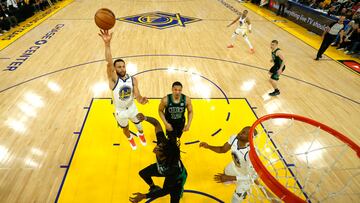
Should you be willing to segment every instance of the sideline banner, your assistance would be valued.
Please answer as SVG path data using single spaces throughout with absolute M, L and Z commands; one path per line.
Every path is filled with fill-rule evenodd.
M 316 11 L 316 10 L 307 6 L 302 5 L 298 3 L 290 1 L 289 0 L 285 9 L 286 18 L 304 27 L 310 31 L 319 35 L 323 33 L 325 27 L 331 23 L 336 21 L 339 20 L 335 17 L 329 16 L 327 16 L 327 14 L 320 11 Z M 278 5 L 275 0 L 270 0 L 269 7 L 272 10 L 276 12 L 278 9 Z

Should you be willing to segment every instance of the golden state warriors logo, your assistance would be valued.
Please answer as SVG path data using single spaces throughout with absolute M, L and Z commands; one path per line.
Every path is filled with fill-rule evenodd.
M 137 14 L 139 15 L 130 16 L 119 18 L 116 20 L 132 23 L 158 29 L 163 29 L 172 27 L 176 26 L 180 26 L 185 27 L 185 23 L 186 24 L 202 20 L 200 19 L 184 16 L 182 16 L 178 13 L 174 14 L 163 12 L 149 12 L 151 13 Z
M 126 86 L 122 87 L 119 91 L 119 99 L 122 100 L 126 100 L 130 98 L 131 94 L 131 88 L 129 86 Z

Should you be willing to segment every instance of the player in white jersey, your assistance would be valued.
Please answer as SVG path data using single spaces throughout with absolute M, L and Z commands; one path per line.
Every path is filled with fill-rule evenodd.
M 237 135 L 232 135 L 228 141 L 222 146 L 212 146 L 205 142 L 201 142 L 199 146 L 204 148 L 209 149 L 217 153 L 225 153 L 231 150 L 233 161 L 228 164 L 224 170 L 224 173 L 220 173 L 215 176 L 215 181 L 219 183 L 235 183 L 237 184 L 235 192 L 233 194 L 231 203 L 238 203 L 245 199 L 253 182 L 258 185 L 260 184 L 256 173 L 252 166 L 251 162 L 249 158 L 249 152 L 250 148 L 248 144 L 249 140 L 248 138 L 249 134 L 250 127 L 248 126 L 242 129 Z M 264 191 L 261 189 L 265 196 L 274 197 L 268 190 Z M 255 130 L 254 134 L 256 135 L 257 131 Z
M 118 123 L 123 130 L 130 143 L 131 148 L 134 150 L 136 149 L 136 144 L 134 140 L 132 135 L 129 130 L 128 122 L 129 118 L 135 125 L 138 130 L 138 136 L 142 144 L 146 146 L 146 141 L 143 133 L 143 129 L 141 124 L 137 117 L 138 111 L 133 99 L 136 99 L 139 103 L 144 104 L 148 102 L 147 97 L 142 97 L 139 91 L 138 87 L 138 83 L 137 79 L 126 74 L 126 69 L 124 60 L 118 59 L 113 62 L 112 59 L 110 44 L 113 33 L 109 34 L 108 30 L 100 30 L 99 36 L 102 38 L 105 44 L 105 55 L 107 63 L 107 74 L 109 81 L 109 87 L 113 93 L 113 99 L 115 107 L 115 116 Z
M 254 53 L 255 52 L 253 47 L 247 35 L 248 32 L 251 33 L 251 30 L 252 26 L 248 17 L 247 16 L 248 11 L 246 10 L 244 10 L 242 14 L 235 19 L 232 23 L 227 26 L 228 27 L 229 27 L 237 22 L 239 23 L 238 27 L 237 28 L 232 35 L 230 45 L 226 46 L 229 48 L 233 48 L 237 36 L 241 34 L 248 45 L 250 49 L 250 53 Z

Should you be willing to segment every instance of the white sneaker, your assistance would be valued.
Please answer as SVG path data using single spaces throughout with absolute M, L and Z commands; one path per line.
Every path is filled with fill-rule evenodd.
M 143 146 L 146 146 L 147 144 L 144 134 L 137 133 L 138 138 L 139 136 L 140 141 Z
M 134 138 L 130 139 L 132 140 L 129 140 L 130 145 L 132 149 L 132 150 L 136 150 L 137 148 L 136 144 L 134 140 Z

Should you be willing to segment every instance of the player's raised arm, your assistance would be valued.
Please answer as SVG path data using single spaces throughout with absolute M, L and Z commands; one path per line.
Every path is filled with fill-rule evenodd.
M 237 22 L 240 18 L 240 16 L 238 16 L 233 22 L 226 26 L 229 27 Z
M 105 46 L 105 58 L 107 62 L 107 71 L 108 79 L 116 84 L 115 83 L 117 79 L 117 77 L 114 66 L 113 66 L 111 50 L 111 46 L 110 45 L 112 37 L 112 33 L 108 33 L 110 32 L 107 30 L 100 30 L 99 36 L 103 39 Z
M 199 147 L 203 147 L 204 148 L 209 149 L 217 153 L 224 153 L 228 152 L 231 148 L 231 145 L 227 142 L 222 146 L 212 146 L 205 142 L 201 142 L 199 145 Z

